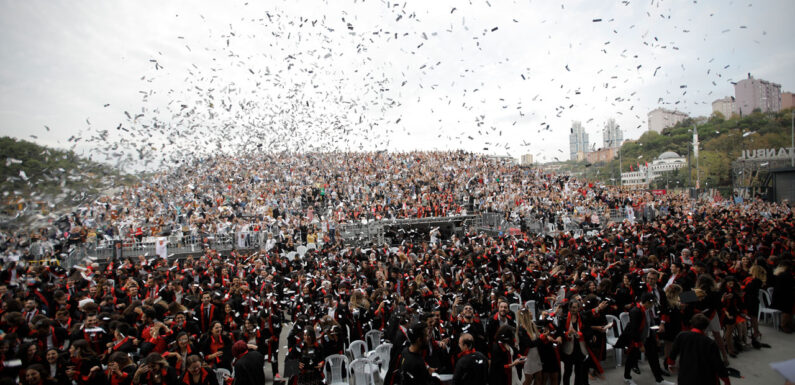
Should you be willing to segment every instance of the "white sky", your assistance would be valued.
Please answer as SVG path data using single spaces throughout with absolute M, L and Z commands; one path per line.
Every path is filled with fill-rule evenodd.
M 794 1 L 531 1 L 412 1 L 387 4 L 381 1 L 212 1 L 0 1 L 0 133 L 60 148 L 73 147 L 70 136 L 82 137 L 75 150 L 101 159 L 126 154 L 156 158 L 174 152 L 220 151 L 234 153 L 260 143 L 271 149 L 459 149 L 518 157 L 529 152 L 541 161 L 567 158 L 570 121 L 581 120 L 596 148 L 601 146 L 603 124 L 614 117 L 629 140 L 646 131 L 647 112 L 661 105 L 701 116 L 710 115 L 712 100 L 733 94 L 732 82 L 746 77 L 746 73 L 781 84 L 783 92 L 795 89 L 795 52 L 791 30 Z M 135 136 L 116 129 L 120 123 Z

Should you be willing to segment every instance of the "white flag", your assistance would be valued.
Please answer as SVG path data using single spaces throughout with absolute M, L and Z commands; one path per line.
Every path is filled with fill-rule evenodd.
M 158 237 L 156 241 L 156 251 L 155 251 L 157 255 L 164 259 L 167 259 L 167 238 L 165 237 Z

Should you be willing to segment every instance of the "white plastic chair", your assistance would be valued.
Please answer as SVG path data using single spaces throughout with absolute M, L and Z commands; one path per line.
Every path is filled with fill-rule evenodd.
M 370 360 L 365 358 L 360 358 L 352 361 L 349 367 L 349 378 L 351 381 L 351 385 L 375 385 L 375 374 L 379 372 L 379 369 L 377 364 Z
M 616 363 L 616 367 L 621 366 L 622 361 L 623 349 L 618 349 L 613 346 L 618 342 L 618 338 L 621 334 L 623 330 L 623 326 L 620 319 L 612 315 L 605 315 L 608 323 L 612 322 L 614 326 L 607 330 L 607 336 L 606 340 L 607 344 L 607 350 L 613 350 Z
M 231 372 L 227 369 L 219 368 L 216 369 L 215 370 L 215 374 L 217 378 L 218 383 L 220 384 L 224 384 L 226 379 L 232 377 L 232 376 Z
M 298 253 L 294 251 L 291 251 L 287 253 L 286 256 L 289 261 L 293 261 Z
M 390 361 L 390 355 L 391 349 L 393 345 L 390 343 L 384 343 L 379 345 L 369 354 L 368 358 L 372 361 L 378 364 L 380 367 L 379 375 L 381 379 L 384 379 L 387 373 Z
M 531 313 L 534 323 L 536 320 L 536 300 L 529 300 L 525 302 L 525 308 L 527 308 Z
M 301 245 L 296 248 L 296 252 L 303 258 L 308 249 L 306 246 Z
M 317 245 L 314 243 L 306 243 L 308 244 L 306 246 L 307 250 L 313 249 L 317 249 Z
M 349 365 L 349 360 L 345 355 L 338 354 L 327 356 L 325 360 L 326 363 L 323 368 L 323 373 L 326 380 L 326 384 L 331 385 L 348 385 L 347 376 L 347 372 Z
M 515 304 L 510 304 L 509 307 L 510 311 L 514 314 L 514 320 L 518 319 L 518 311 L 520 310 L 521 306 L 521 304 L 517 303 L 513 303 Z
M 759 302 L 758 319 L 761 320 L 766 321 L 769 315 L 771 317 L 774 329 L 779 330 L 780 317 L 781 311 L 774 309 L 768 307 L 771 302 L 770 294 L 766 291 L 761 288 L 758 295 L 759 297 Z M 764 314 L 764 320 L 761 318 Z
M 379 330 L 369 330 L 365 335 L 365 340 L 367 344 L 367 348 L 368 352 L 373 351 L 376 347 L 380 345 L 381 339 L 383 336 L 383 332 Z
M 621 330 L 628 325 L 630 321 L 630 317 L 628 312 L 623 312 L 619 314 L 619 317 L 621 325 Z
M 354 360 L 362 358 L 365 358 L 367 350 L 367 345 L 365 341 L 360 340 L 352 341 L 348 349 L 349 354 Z

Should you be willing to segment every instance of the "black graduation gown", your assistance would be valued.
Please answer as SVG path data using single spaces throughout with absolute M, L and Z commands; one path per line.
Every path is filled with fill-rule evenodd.
M 422 355 L 411 352 L 409 348 L 405 348 L 401 353 L 400 357 L 399 370 L 401 380 L 400 384 L 405 385 L 431 385 L 433 382 L 432 377 L 428 371 Z
M 475 350 L 473 353 L 465 355 L 459 358 L 455 365 L 455 369 L 453 379 L 453 383 L 457 385 L 481 385 L 487 383 L 488 373 L 488 360 L 483 354 Z
M 244 355 L 237 359 L 234 365 L 235 372 L 234 385 L 260 385 L 265 383 L 264 370 L 263 372 L 264 362 L 264 357 L 259 351 L 249 351 Z
M 795 281 L 790 271 L 785 271 L 778 275 L 774 276 L 773 283 L 774 290 L 771 302 L 770 307 L 774 309 L 779 310 L 785 313 L 792 313 L 795 302 L 795 291 L 792 290 L 795 288 Z
M 670 358 L 673 362 L 681 353 L 681 358 L 679 364 L 679 371 L 677 381 L 679 385 L 719 385 L 719 378 L 724 378 L 728 376 L 728 372 L 722 361 L 717 344 L 711 339 L 700 332 L 692 331 L 686 331 L 680 333 L 675 340 L 670 354 Z
M 492 347 L 490 359 L 491 359 L 489 371 L 489 385 L 510 385 L 512 381 L 511 367 L 506 368 L 507 365 L 511 364 L 513 358 L 510 353 L 510 351 L 504 348 L 502 344 L 495 342 Z

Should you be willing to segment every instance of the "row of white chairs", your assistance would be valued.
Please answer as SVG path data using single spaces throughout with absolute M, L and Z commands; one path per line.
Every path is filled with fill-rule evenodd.
M 536 318 L 536 300 L 529 300 L 524 303 L 524 307 L 530 310 L 532 316 L 534 321 Z M 514 315 L 514 319 L 518 319 L 518 313 L 522 306 L 523 305 L 519 303 L 509 304 L 509 308 Z
M 383 381 L 385 377 L 388 369 L 392 344 L 385 343 L 379 345 L 373 350 L 367 353 L 367 357 L 360 357 L 350 360 L 347 355 L 337 354 L 326 357 L 324 368 L 324 374 L 327 384 L 332 385 L 376 385 L 376 377 Z M 353 341 L 363 343 L 365 341 Z
M 366 351 L 371 351 L 375 349 L 375 347 L 379 345 L 383 337 L 383 331 L 375 329 L 369 331 L 365 333 L 365 338 L 366 346 L 365 344 Z M 350 347 L 352 343 L 351 338 L 351 334 L 350 327 L 346 325 L 347 337 L 347 344 L 346 351 Z

